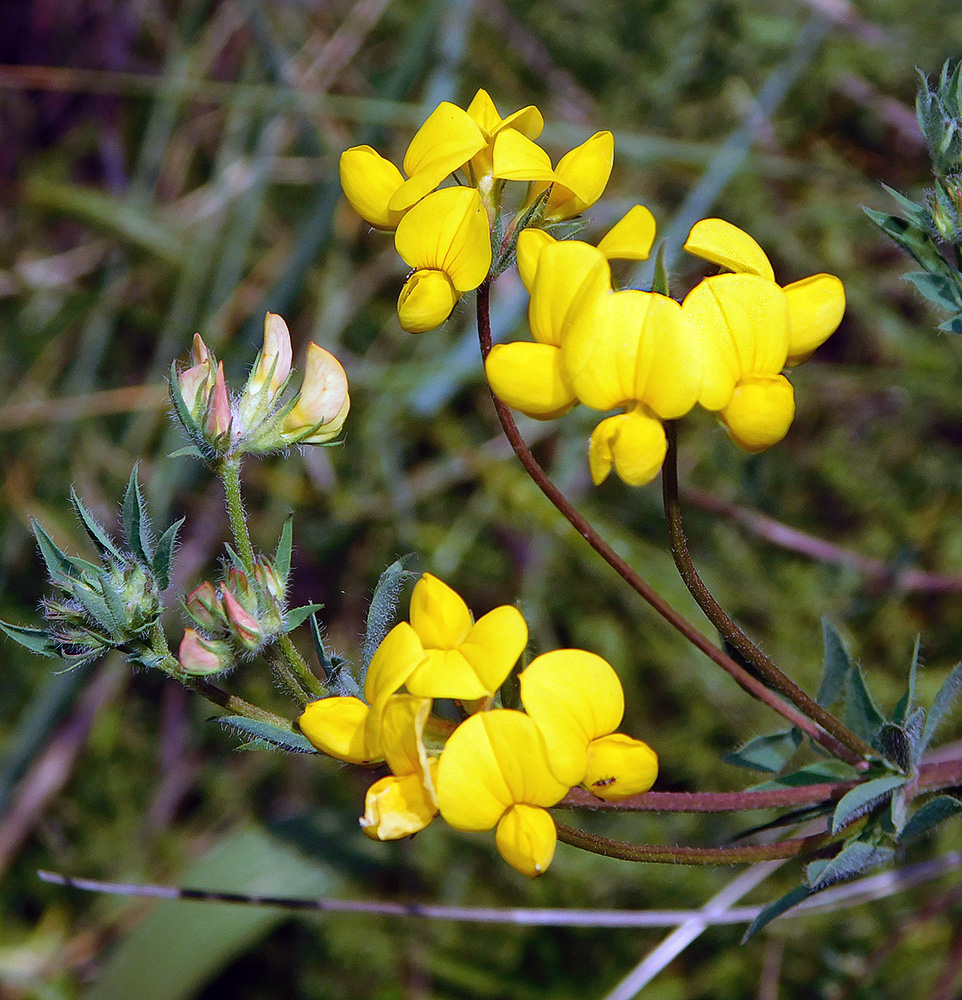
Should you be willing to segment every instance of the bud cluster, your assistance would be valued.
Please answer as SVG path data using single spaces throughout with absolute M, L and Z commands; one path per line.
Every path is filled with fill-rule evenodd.
M 300 444 L 327 444 L 340 432 L 350 407 L 347 378 L 341 365 L 334 356 L 314 343 L 308 345 L 304 378 L 299 391 L 294 396 L 285 396 L 292 377 L 292 347 L 288 329 L 282 317 L 268 312 L 265 319 L 264 343 L 242 392 L 233 395 L 227 386 L 223 365 L 198 333 L 194 338 L 188 368 L 171 372 L 171 397 L 176 414 L 198 451 L 206 458 L 265 453 Z

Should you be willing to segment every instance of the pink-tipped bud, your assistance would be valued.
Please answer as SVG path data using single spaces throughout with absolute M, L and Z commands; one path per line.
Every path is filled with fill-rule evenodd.
M 214 366 L 214 356 L 199 333 L 195 333 L 193 338 L 190 355 L 191 365 L 207 365 L 211 370 Z
M 254 569 L 254 579 L 260 587 L 276 601 L 282 602 L 285 595 L 286 587 L 285 581 L 271 562 L 265 560 L 257 563 Z
M 211 631 L 216 631 L 224 626 L 224 617 L 220 601 L 213 583 L 205 581 L 191 592 L 184 600 L 185 609 L 192 619 L 200 626 Z
M 222 592 L 222 603 L 229 627 L 233 636 L 239 644 L 248 649 L 253 650 L 259 648 L 265 638 L 265 633 L 261 626 L 260 621 L 246 610 L 230 590 L 225 588 Z
M 231 651 L 227 644 L 219 640 L 203 638 L 196 630 L 187 628 L 179 648 L 178 657 L 181 666 L 185 673 L 194 676 L 203 676 L 221 672 L 230 668 L 233 662 Z
M 230 432 L 232 420 L 230 402 L 227 390 L 222 361 L 217 366 L 213 388 L 209 397 L 206 425 L 205 429 L 208 437 L 212 442 L 224 437 Z
M 246 394 L 250 396 L 259 395 L 266 385 L 268 398 L 273 399 L 290 374 L 292 361 L 292 349 L 289 331 L 285 322 L 279 315 L 268 312 L 265 319 L 264 330 L 264 344 L 248 382 Z
M 282 432 L 288 443 L 323 444 L 335 437 L 341 429 L 348 413 L 350 404 L 347 378 L 343 368 L 335 356 L 312 342 L 308 347 L 303 384 L 296 402 L 283 421 Z

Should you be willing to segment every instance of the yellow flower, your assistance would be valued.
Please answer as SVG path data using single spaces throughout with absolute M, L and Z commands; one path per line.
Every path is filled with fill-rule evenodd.
M 386 761 L 393 774 L 377 781 L 368 790 L 365 803 L 365 815 L 359 820 L 364 833 L 373 840 L 393 840 L 412 835 L 427 826 L 437 812 L 437 798 L 435 790 L 437 760 L 427 754 L 423 741 L 423 731 L 432 706 L 431 700 L 396 694 L 387 701 L 382 717 L 381 741 Z
M 507 130 L 513 130 L 533 141 L 540 136 L 544 126 L 544 120 L 539 110 L 533 106 L 528 106 L 504 118 L 500 116 L 494 103 L 486 91 L 480 88 L 467 109 L 467 113 L 481 129 L 486 141 L 485 147 L 471 159 L 470 166 L 474 182 L 478 183 L 484 177 L 491 174 L 493 169 L 493 148 L 495 140 L 500 133 Z
M 450 737 L 440 757 L 437 774 L 438 804 L 443 817 L 453 828 L 470 831 L 482 831 L 497 826 L 496 845 L 505 860 L 523 874 L 534 876 L 543 874 L 552 860 L 556 843 L 556 828 L 545 808 L 557 804 L 569 788 L 552 773 L 541 736 L 533 720 L 521 712 L 505 709 L 476 713 L 460 725 Z
M 341 430 L 348 414 L 350 403 L 347 378 L 342 366 L 332 354 L 312 342 L 308 346 L 303 384 L 294 404 L 284 417 L 281 426 L 281 435 L 285 442 L 292 444 L 322 444 L 333 439 Z
M 398 304 L 399 321 L 404 329 L 416 333 L 432 329 L 445 321 L 462 293 L 478 287 L 488 275 L 491 263 L 490 233 L 487 215 L 477 190 L 459 187 L 442 189 L 426 196 L 406 214 L 398 226 L 395 238 L 396 250 L 409 266 L 415 269 L 402 290 Z
M 423 656 L 405 678 L 404 683 L 410 693 L 421 697 L 450 698 L 469 701 L 493 696 L 517 661 L 527 643 L 527 625 L 518 609 L 507 605 L 496 608 L 475 622 L 463 599 L 452 589 L 431 574 L 424 574 L 414 588 L 410 608 L 410 628 L 417 637 Z
M 363 219 L 376 228 L 392 232 L 403 217 L 405 211 L 389 209 L 389 204 L 394 194 L 404 184 L 404 177 L 395 165 L 367 145 L 349 148 L 341 154 L 339 161 L 339 175 L 342 189 L 352 207 Z
M 552 771 L 561 782 L 569 786 L 583 783 L 599 797 L 608 800 L 621 799 L 648 790 L 657 776 L 657 757 L 647 744 L 615 731 L 623 719 L 624 697 L 619 678 L 608 662 L 595 654 L 583 650 L 565 649 L 541 654 L 520 674 L 521 698 L 526 710 L 542 734 Z

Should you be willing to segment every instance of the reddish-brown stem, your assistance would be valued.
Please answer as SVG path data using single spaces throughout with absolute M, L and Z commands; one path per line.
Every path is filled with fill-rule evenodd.
M 704 583 L 694 565 L 689 552 L 683 526 L 678 490 L 677 469 L 677 431 L 674 421 L 667 421 L 665 426 L 668 448 L 662 471 L 663 501 L 671 551 L 677 569 L 687 589 L 709 620 L 732 647 L 771 686 L 785 698 L 856 754 L 863 758 L 877 756 L 871 746 L 820 705 L 785 675 L 724 610 Z
M 601 538 L 587 520 L 570 502 L 547 475 L 527 447 L 507 406 L 492 393 L 493 404 L 504 433 L 528 475 L 550 501 L 597 553 L 660 615 L 698 649 L 729 674 L 742 688 L 767 705 L 834 755 L 850 763 L 862 763 L 862 758 L 783 700 L 708 639 L 661 596 Z M 486 358 L 491 349 L 491 336 L 489 310 L 490 285 L 486 281 L 477 289 L 477 306 L 478 328 L 482 357 Z

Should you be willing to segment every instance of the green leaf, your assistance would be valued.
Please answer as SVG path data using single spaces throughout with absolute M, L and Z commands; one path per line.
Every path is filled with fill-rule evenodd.
M 311 604 L 292 609 L 287 611 L 284 616 L 285 624 L 285 632 L 290 632 L 299 626 L 309 617 L 324 607 L 322 604 Z
M 158 541 L 152 563 L 152 571 L 158 590 L 163 591 L 169 586 L 177 534 L 187 518 L 182 518 L 170 525 Z
M 922 733 L 921 742 L 921 753 L 927 749 L 936 730 L 955 699 L 962 684 L 962 661 L 954 667 L 941 686 L 927 715 L 925 726 Z
M 934 274 L 924 271 L 908 272 L 903 275 L 904 279 L 912 283 L 923 296 L 938 307 L 957 314 L 962 307 L 962 296 L 956 283 L 941 274 Z
M 741 944 L 745 944 L 760 930 L 774 919 L 791 909 L 813 894 L 812 890 L 806 884 L 796 887 L 779 899 L 765 906 L 752 922 L 741 940 Z
M 802 733 L 795 727 L 774 734 L 757 737 L 724 758 L 727 763 L 744 768 L 769 772 L 780 772 L 802 743 Z
M 895 216 L 888 215 L 863 207 L 869 218 L 925 269 L 934 273 L 943 273 L 946 263 L 932 239 L 924 229 L 913 223 Z
M 207 462 L 206 457 L 200 449 L 193 445 L 189 445 L 169 453 L 167 457 L 171 458 L 180 457 L 195 457 Z
M 906 773 L 913 772 L 921 755 L 921 734 L 925 716 L 924 710 L 918 706 L 904 724 L 884 723 L 872 743 L 887 759 L 893 762 Z
M 849 674 L 853 668 L 849 655 L 837 632 L 827 619 L 823 619 L 823 634 L 824 654 L 823 677 L 816 698 L 818 704 L 828 711 L 841 698 L 845 690 Z
M 274 557 L 274 566 L 281 578 L 286 582 L 290 573 L 292 549 L 292 529 L 293 515 L 289 515 L 284 522 Z
M 145 504 L 141 491 L 138 476 L 138 468 L 136 464 L 132 470 L 125 493 L 123 504 L 123 522 L 125 539 L 137 561 L 147 569 L 152 565 L 152 549 L 146 517 Z
M 921 228 L 925 230 L 929 223 L 929 215 L 927 209 L 924 204 L 917 203 L 902 195 L 899 191 L 882 182 L 882 187 L 886 190 L 888 194 L 896 200 L 909 219 Z
M 88 534 L 100 553 L 112 557 L 118 561 L 123 561 L 123 556 L 105 530 L 96 522 L 83 503 L 75 489 L 71 486 L 70 493 L 70 499 Z
M 365 671 L 381 642 L 394 625 L 397 606 L 401 591 L 408 581 L 415 578 L 417 574 L 405 568 L 414 559 L 413 555 L 408 554 L 395 561 L 380 575 L 368 612 L 365 635 L 363 640 L 361 662 Z
M 920 836 L 945 820 L 962 813 L 962 801 L 948 795 L 939 795 L 925 802 L 912 816 L 902 829 L 901 840 L 909 840 Z
M 943 322 L 938 326 L 938 330 L 949 333 L 962 334 L 962 313 L 961 313 Z
M 319 753 L 301 733 L 279 727 L 261 720 L 255 720 L 240 716 L 222 716 L 212 719 L 216 723 L 250 738 L 254 742 L 272 748 L 297 753 Z
M 893 775 L 870 780 L 859 784 L 844 795 L 836 807 L 832 822 L 832 834 L 836 833 L 862 816 L 872 811 L 875 806 L 897 788 L 907 783 L 909 779 L 902 776 Z
M 894 850 L 856 839 L 847 843 L 838 854 L 826 864 L 821 862 L 810 864 L 807 870 L 811 891 L 819 891 L 834 883 L 854 876 L 872 868 L 878 867 L 890 861 L 894 855 Z
M 789 787 L 803 787 L 808 785 L 851 780 L 856 774 L 850 765 L 833 758 L 820 762 L 814 763 L 788 774 L 782 775 L 751 787 L 755 791 L 779 789 Z
M 104 597 L 83 586 L 74 587 L 73 595 L 81 604 L 89 616 L 112 637 L 116 636 L 123 629 L 124 621 L 123 616 L 118 620 Z
M 870 743 L 884 722 L 869 693 L 860 670 L 857 666 L 853 666 L 850 672 L 848 685 L 846 690 L 844 720 L 847 727 Z
M 670 281 L 668 272 L 665 261 L 665 242 L 663 239 L 659 246 L 655 260 L 652 292 L 666 296 L 670 296 Z
M 43 528 L 38 521 L 31 521 L 32 530 L 42 557 L 46 565 L 51 582 L 65 591 L 70 589 L 70 581 L 77 578 L 79 574 L 77 566 L 53 541 Z
M 902 723 L 914 706 L 916 681 L 921 649 L 921 643 L 920 636 L 917 636 L 914 646 L 907 687 L 905 692 L 893 711 L 892 721 L 896 723 Z
M 35 653 L 48 657 L 56 657 L 59 652 L 59 645 L 49 638 L 43 630 L 20 626 L 0 621 L 0 629 L 10 638 L 25 648 Z

